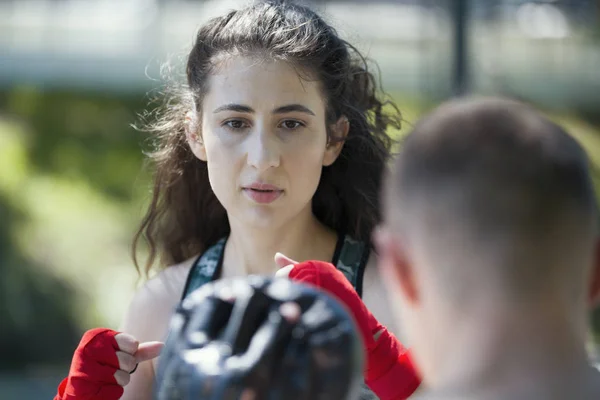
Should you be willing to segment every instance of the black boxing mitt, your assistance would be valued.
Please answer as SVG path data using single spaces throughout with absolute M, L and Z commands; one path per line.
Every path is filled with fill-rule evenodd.
M 358 398 L 363 373 L 363 352 L 361 338 L 352 318 L 342 305 L 325 293 L 313 288 L 287 280 L 251 276 L 205 284 L 181 303 L 171 321 L 170 332 L 159 361 L 155 391 L 156 400 L 225 400 L 242 399 L 299 400 L 303 399 L 340 400 Z M 299 311 L 298 319 L 290 320 L 282 314 L 283 308 L 291 304 Z

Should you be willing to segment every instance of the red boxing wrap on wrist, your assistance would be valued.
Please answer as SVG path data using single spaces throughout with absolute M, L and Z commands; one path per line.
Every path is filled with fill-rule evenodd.
M 319 261 L 307 261 L 295 265 L 289 274 L 290 279 L 312 285 L 321 289 L 336 298 L 347 307 L 354 318 L 365 344 L 366 357 L 365 382 L 381 400 L 398 400 L 407 398 L 419 387 L 420 379 L 407 351 L 397 339 L 382 326 L 368 310 L 346 277 L 330 263 Z
M 123 387 L 118 384 L 114 375 L 119 368 L 119 362 L 116 352 L 120 349 L 114 337 L 120 332 L 104 328 L 98 328 L 87 331 L 84 335 L 74 354 L 68 377 L 61 382 L 54 400 L 117 400 L 123 395 Z
M 382 327 L 375 346 L 369 353 L 368 358 L 369 360 L 365 374 L 365 382 L 378 396 L 382 400 L 401 400 L 407 398 L 416 391 L 420 384 L 421 380 L 407 350 L 400 343 L 386 328 Z

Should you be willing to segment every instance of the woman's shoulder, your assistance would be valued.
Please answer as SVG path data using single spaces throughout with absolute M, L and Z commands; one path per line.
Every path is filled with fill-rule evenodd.
M 194 257 L 177 264 L 164 268 L 153 277 L 146 281 L 135 293 L 129 305 L 121 330 L 135 336 L 139 341 L 163 340 L 166 336 L 169 318 L 179 302 L 184 288 L 187 277 L 196 257 Z
M 145 284 L 140 290 L 145 289 L 152 293 L 156 293 L 165 297 L 173 297 L 179 299 L 189 273 L 197 257 L 197 255 L 178 264 L 169 266 L 163 269 L 145 283 Z

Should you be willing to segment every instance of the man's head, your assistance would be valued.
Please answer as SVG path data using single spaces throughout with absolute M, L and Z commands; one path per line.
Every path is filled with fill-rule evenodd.
M 475 313 L 490 304 L 509 309 L 550 302 L 575 314 L 578 323 L 585 324 L 585 304 L 598 294 L 598 215 L 587 159 L 583 150 L 562 128 L 546 119 L 527 106 L 511 100 L 482 98 L 451 101 L 439 107 L 419 122 L 404 142 L 392 173 L 387 178 L 385 200 L 385 224 L 377 238 L 381 268 L 386 275 L 409 335 L 423 368 L 427 369 L 427 361 L 437 350 L 429 335 L 439 334 L 440 330 L 457 329 L 447 319 Z

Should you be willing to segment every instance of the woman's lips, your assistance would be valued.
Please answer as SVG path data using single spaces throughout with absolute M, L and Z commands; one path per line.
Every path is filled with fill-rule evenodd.
M 255 202 L 261 204 L 268 204 L 273 202 L 281 196 L 283 192 L 280 188 L 274 185 L 259 183 L 253 183 L 253 184 L 242 188 L 245 195 Z

